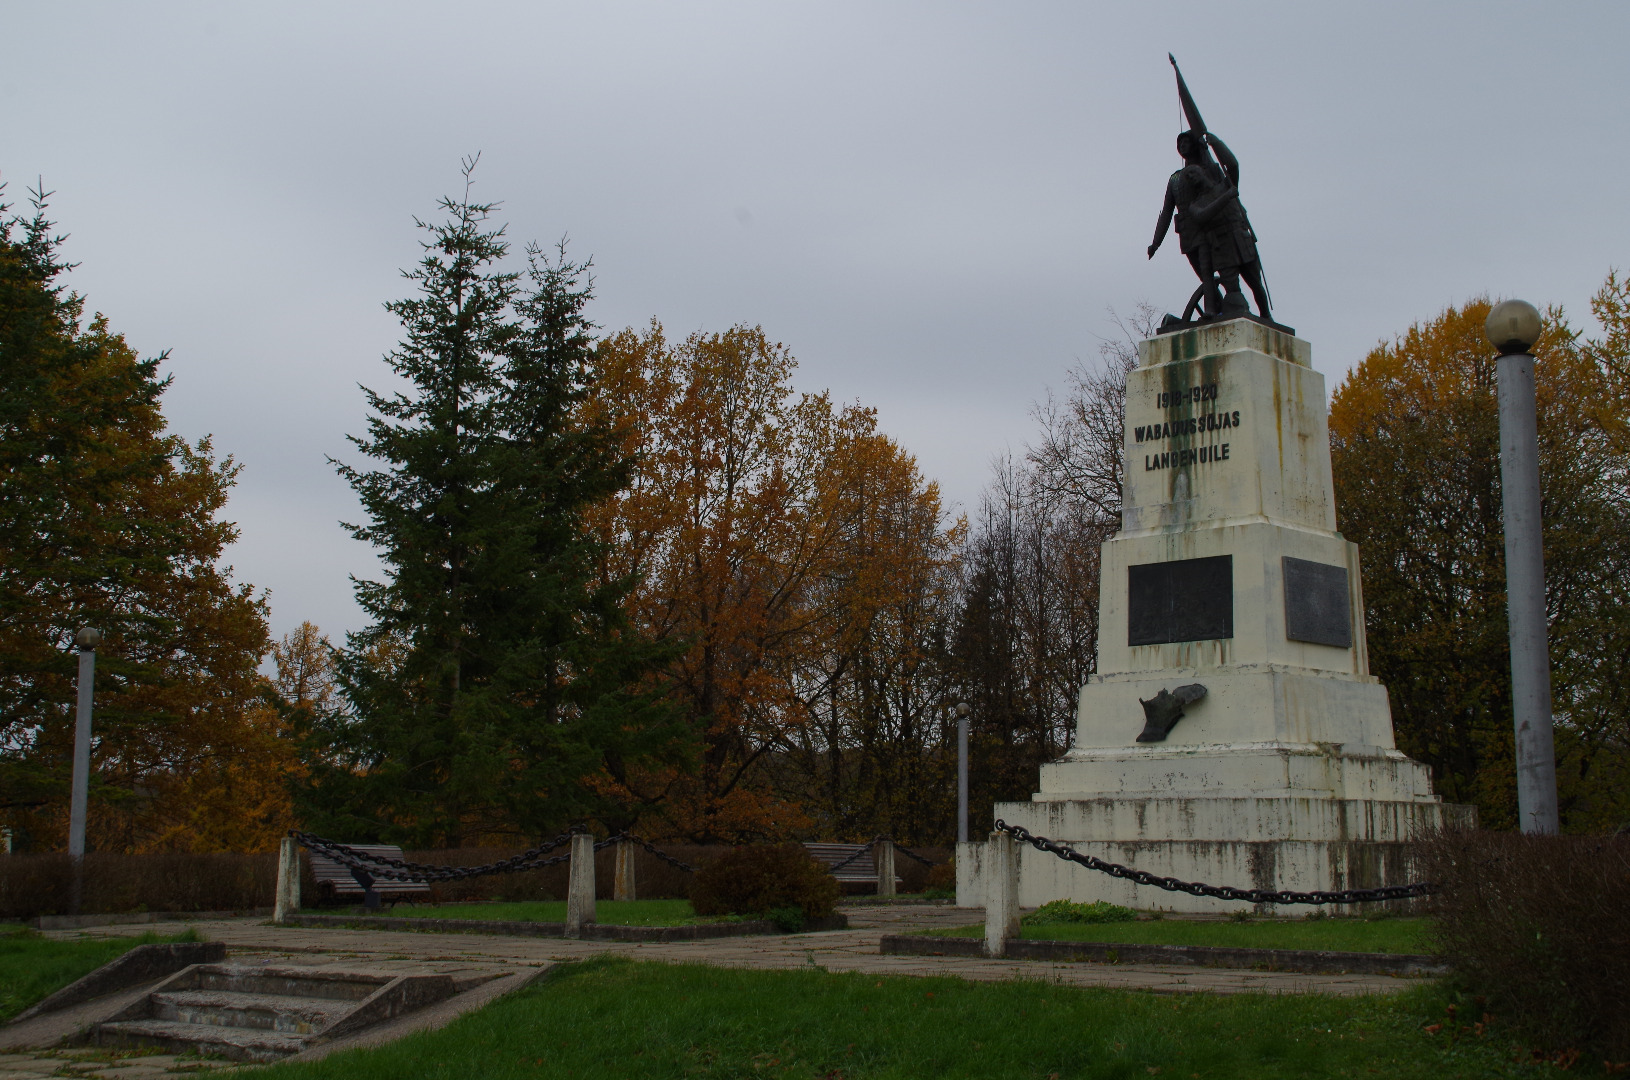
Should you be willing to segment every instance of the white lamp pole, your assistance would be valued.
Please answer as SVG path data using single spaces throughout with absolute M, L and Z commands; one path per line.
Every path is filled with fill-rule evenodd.
M 68 850 L 73 862 L 72 888 L 69 905 L 71 914 L 78 914 L 82 895 L 90 758 L 91 725 L 95 660 L 95 650 L 101 639 L 99 631 L 85 626 L 76 633 L 79 665 L 73 766 L 72 770 Z
M 1497 364 L 1506 578 L 1520 828 L 1524 833 L 1555 834 L 1559 832 L 1543 554 L 1534 363 L 1530 350 L 1542 331 L 1540 314 L 1530 303 L 1509 299 L 1492 308 L 1485 327 L 1489 340 L 1501 352 Z
M 970 706 L 966 703 L 960 703 L 956 706 L 958 743 L 958 843 L 966 843 L 969 839 L 968 816 L 969 786 L 968 781 L 969 759 L 969 722 Z
M 83 857 L 85 847 L 93 690 L 96 646 L 100 643 L 101 635 L 97 630 L 87 627 L 79 630 L 76 637 L 79 658 L 76 719 L 70 808 L 69 853 L 76 859 Z

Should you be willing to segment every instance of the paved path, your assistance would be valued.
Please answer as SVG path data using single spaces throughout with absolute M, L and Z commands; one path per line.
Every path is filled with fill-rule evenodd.
M 1179 966 L 995 960 L 977 958 L 879 955 L 880 935 L 978 922 L 981 910 L 906 904 L 845 907 L 851 926 L 845 931 L 663 943 L 584 941 L 543 938 L 273 926 L 263 920 L 239 919 L 191 923 L 203 939 L 224 941 L 233 952 L 291 956 L 318 953 L 369 961 L 392 958 L 533 965 L 610 954 L 655 961 L 714 964 L 755 969 L 786 969 L 816 965 L 830 970 L 892 975 L 951 976 L 983 981 L 1028 978 L 1067 984 L 1171 992 L 1242 992 L 1356 994 L 1393 992 L 1410 982 L 1383 975 L 1327 975 Z M 155 930 L 148 924 L 56 932 L 52 936 L 136 934 Z
M 1269 994 L 1387 994 L 1411 983 L 1388 976 L 1316 976 L 1286 972 L 1130 964 L 1061 963 L 954 956 L 881 956 L 876 946 L 883 934 L 971 924 L 984 917 L 981 911 L 905 904 L 845 908 L 850 929 L 769 937 L 715 938 L 706 942 L 568 942 L 559 938 L 499 937 L 482 933 L 430 933 L 278 927 L 262 919 L 202 920 L 189 924 L 205 941 L 226 943 L 232 959 L 261 959 L 267 963 L 317 963 L 456 968 L 516 971 L 589 956 L 614 955 L 672 963 L 722 964 L 728 968 L 784 969 L 817 966 L 833 971 L 855 971 L 892 976 L 951 976 L 980 981 L 1035 979 L 1072 986 L 1095 986 L 1173 994 L 1265 992 Z M 251 1069 L 161 1054 L 66 1049 L 52 1052 L 0 1052 L 0 1080 L 45 1080 L 52 1077 L 92 1077 L 101 1080 L 175 1080 L 178 1075 Z M 47 938 L 122 937 L 166 929 L 149 924 L 47 931 Z M 432 1025 L 446 1018 L 406 1016 L 412 1027 Z
M 1344 995 L 1393 992 L 1411 981 L 1377 975 L 1322 975 L 1173 966 L 992 960 L 966 957 L 884 956 L 877 951 L 880 935 L 978 922 L 982 911 L 923 905 L 870 905 L 844 908 L 851 922 L 848 930 L 799 935 L 729 938 L 689 942 L 645 943 L 274 926 L 261 919 L 224 919 L 188 923 L 203 939 L 227 943 L 232 958 L 275 962 L 466 967 L 511 971 L 606 954 L 660 962 L 703 963 L 754 969 L 784 969 L 817 966 L 830 970 L 901 976 L 948 976 L 984 981 L 1029 978 L 1069 985 L 1139 989 L 1162 993 L 1217 992 L 1318 993 Z M 40 1080 L 64 1076 L 172 1080 L 181 1074 L 238 1070 L 173 1055 L 70 1049 L 51 1052 L 0 1053 L 0 1080 Z M 141 924 L 46 932 L 49 937 L 64 938 L 125 936 L 165 930 L 163 925 Z M 439 1018 L 421 1018 L 427 1026 Z

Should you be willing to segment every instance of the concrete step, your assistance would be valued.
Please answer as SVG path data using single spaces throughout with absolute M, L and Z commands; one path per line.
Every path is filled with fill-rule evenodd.
M 193 1052 L 210 1054 L 238 1061 L 265 1063 L 274 1062 L 299 1052 L 306 1047 L 306 1037 L 265 1030 L 179 1022 L 168 1020 L 148 1019 L 104 1022 L 96 1028 L 96 1043 L 103 1046 L 156 1046 L 176 1052 Z
M 175 974 L 95 1027 L 92 1037 L 100 1046 L 148 1045 L 176 1051 L 190 1050 L 248 1062 L 271 1062 L 300 1052 L 315 1040 L 346 1036 L 455 995 L 458 983 L 448 974 L 403 974 L 307 967 L 213 963 L 193 965 Z
M 226 963 L 198 965 L 188 983 L 190 989 L 238 992 L 284 996 L 344 1000 L 354 1002 L 364 1000 L 390 980 L 388 976 L 374 974 Z
M 333 999 L 220 990 L 197 989 L 153 993 L 149 998 L 151 1019 L 191 1024 L 244 1028 L 302 1035 L 316 1034 L 326 1029 L 355 1006 L 355 1000 Z

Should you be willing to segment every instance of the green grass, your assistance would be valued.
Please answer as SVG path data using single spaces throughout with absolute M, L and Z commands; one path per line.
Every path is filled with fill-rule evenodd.
M 388 915 L 404 917 L 547 922 L 565 922 L 567 905 L 564 901 L 532 901 L 528 902 L 429 905 L 398 905 L 389 911 Z M 670 926 L 720 920 L 696 916 L 688 900 L 637 900 L 633 901 L 599 901 L 596 905 L 596 919 L 600 924 L 634 926 Z M 332 913 L 314 910 L 310 913 Z
M 1023 939 L 1316 950 L 1404 954 L 1430 953 L 1426 918 L 1397 918 L 1369 921 L 1361 919 L 1329 918 L 1312 921 L 1251 920 L 1246 922 L 1178 920 L 1169 919 L 1097 924 L 1055 924 L 1021 927 Z M 983 925 L 924 931 L 932 936 L 983 937 Z
M 8 1020 L 43 998 L 80 978 L 139 944 L 198 940 L 190 930 L 181 935 L 161 936 L 149 933 L 138 936 L 107 939 L 60 940 L 45 938 L 33 930 L 19 927 L 0 927 L 0 1021 Z
M 275 1065 L 256 1074 L 266 1080 L 509 1079 L 635 1080 L 678 1077 L 771 1078 L 778 1080 L 1003 1080 L 1188 1078 L 1258 1080 L 1343 1076 L 1405 1080 L 1530 1076 L 1555 1067 L 1514 1064 L 1497 1022 L 1482 1035 L 1425 1032 L 1426 1026 L 1444 1019 L 1451 992 L 1427 982 L 1390 997 L 1358 998 L 1276 995 L 1168 995 L 1065 987 L 1036 980 L 988 983 L 950 978 L 881 977 L 821 970 L 763 971 L 645 963 L 609 958 L 562 966 L 554 978 L 465 1016 L 439 1031 L 416 1034 L 382 1047 L 336 1054 L 316 1063 Z

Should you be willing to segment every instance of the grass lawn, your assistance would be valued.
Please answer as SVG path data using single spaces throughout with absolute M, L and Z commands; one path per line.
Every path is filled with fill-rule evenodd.
M 1330 918 L 1311 921 L 1254 920 L 1245 922 L 1176 920 L 1170 919 L 1094 924 L 1071 923 L 1021 927 L 1023 939 L 1317 950 L 1406 954 L 1429 953 L 1428 922 L 1425 918 L 1396 918 L 1371 921 L 1353 918 Z M 942 936 L 983 937 L 983 924 L 924 932 Z
M 449 904 L 437 906 L 399 904 L 384 914 L 403 917 L 519 921 L 565 922 L 567 908 L 566 901 L 533 901 L 529 902 Z M 688 900 L 597 901 L 596 922 L 609 925 L 644 926 L 670 926 L 722 920 L 697 916 Z M 310 909 L 311 914 L 331 914 L 335 912 Z
M 1428 982 L 1391 997 L 1349 999 L 1282 995 L 1161 995 L 1111 990 L 1067 988 L 1033 979 L 986 984 L 951 978 L 880 977 L 810 969 L 772 972 L 602 959 L 558 967 L 556 976 L 462 1018 L 440 1031 L 417 1034 L 383 1047 L 341 1053 L 311 1064 L 273 1066 L 256 1074 L 270 1080 L 578 1078 L 764 1077 L 791 1080 L 946 1080 L 1072 1080 L 1079 1077 L 1274 1080 L 1305 1077 L 1382 1076 L 1399 1080 L 1528 1076 L 1556 1068 L 1514 1064 L 1496 1021 L 1482 1037 L 1424 1030 L 1444 1020 L 1452 993 Z M 1471 1002 L 1458 1003 L 1461 1017 L 1473 1011 Z
M 112 960 L 139 944 L 198 940 L 190 930 L 180 935 L 160 936 L 149 933 L 140 936 L 110 939 L 59 940 L 45 938 L 33 930 L 19 927 L 0 927 L 0 1021 L 8 1020 L 43 998 Z

